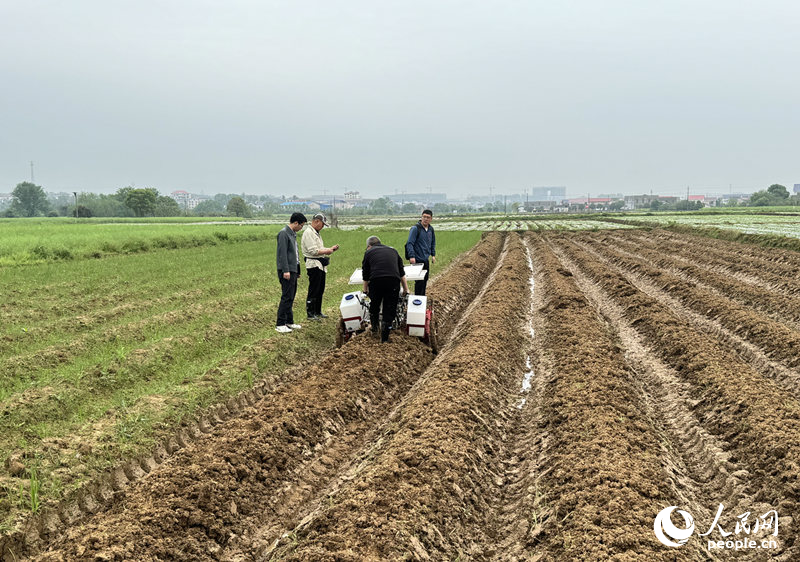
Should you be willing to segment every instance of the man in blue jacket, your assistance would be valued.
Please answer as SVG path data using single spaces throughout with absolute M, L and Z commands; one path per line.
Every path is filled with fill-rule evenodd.
M 277 324 L 276 331 L 283 333 L 289 333 L 302 327 L 294 323 L 293 312 L 293 303 L 295 298 L 300 267 L 299 253 L 295 234 L 300 231 L 307 222 L 305 215 L 296 211 L 291 215 L 289 224 L 280 231 L 277 236 L 277 267 L 278 277 L 281 284 L 282 293 L 277 315 Z
M 414 294 L 419 295 L 425 295 L 427 283 L 429 276 L 430 264 L 435 264 L 435 257 L 436 253 L 435 248 L 436 243 L 434 229 L 430 224 L 432 219 L 433 212 L 427 209 L 422 212 L 421 219 L 416 225 L 411 228 L 406 246 L 406 258 L 413 264 L 418 264 L 422 263 L 425 274 L 424 279 L 415 282 Z

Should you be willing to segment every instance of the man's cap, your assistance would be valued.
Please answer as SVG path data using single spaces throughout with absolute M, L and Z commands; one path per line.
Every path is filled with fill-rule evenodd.
M 322 222 L 325 226 L 329 226 L 329 225 L 324 214 L 320 213 L 316 213 L 312 218 L 312 220 L 321 220 Z

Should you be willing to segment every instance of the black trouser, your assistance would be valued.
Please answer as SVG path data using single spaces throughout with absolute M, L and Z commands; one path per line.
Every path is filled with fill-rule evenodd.
M 310 317 L 321 314 L 322 299 L 325 288 L 326 278 L 326 272 L 322 269 L 314 267 L 307 269 L 309 280 L 309 284 L 306 303 L 307 316 Z
M 277 326 L 292 324 L 294 323 L 293 314 L 293 304 L 297 290 L 298 272 L 290 272 L 290 279 L 284 279 L 283 272 L 278 271 L 278 276 L 281 284 L 282 292 L 277 314 Z
M 416 263 L 418 264 L 423 263 L 423 270 L 425 273 L 425 277 L 421 280 L 415 281 L 414 292 L 415 295 L 426 295 L 426 289 L 427 283 L 429 276 L 429 260 L 421 261 L 417 260 Z
M 389 329 L 394 320 L 396 315 L 400 289 L 400 279 L 393 277 L 380 277 L 369 280 L 370 316 L 373 331 L 377 330 L 381 308 L 383 304 L 383 323 L 381 335 L 383 341 L 388 340 Z

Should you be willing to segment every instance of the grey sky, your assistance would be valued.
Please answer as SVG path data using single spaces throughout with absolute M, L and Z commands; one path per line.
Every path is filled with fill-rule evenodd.
M 772 183 L 800 184 L 800 72 L 800 2 L 788 0 L 552 1 L 253 1 L 3 0 L 0 13 L 0 193 L 30 178 L 30 160 L 35 161 L 35 180 L 48 191 L 75 190 L 110 192 L 129 184 L 172 190 L 302 194 L 351 188 L 368 195 L 432 189 L 447 194 L 521 192 L 526 186 L 566 185 L 570 195 L 645 191 L 715 193 L 765 187 Z

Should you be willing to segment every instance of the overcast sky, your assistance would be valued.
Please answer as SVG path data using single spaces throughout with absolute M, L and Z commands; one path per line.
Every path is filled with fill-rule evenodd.
M 128 185 L 170 191 L 305 194 L 358 189 L 366 196 L 404 191 L 484 194 L 520 192 L 530 186 L 566 186 L 568 195 L 627 193 L 718 193 L 800 183 L 800 3 L 796 0 L 724 0 L 346 1 L 58 0 L 2 0 L 0 14 L 0 193 L 31 177 L 46 190 L 111 192 Z

